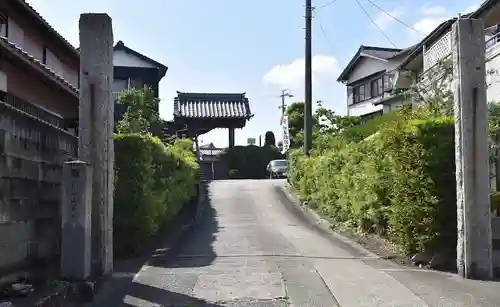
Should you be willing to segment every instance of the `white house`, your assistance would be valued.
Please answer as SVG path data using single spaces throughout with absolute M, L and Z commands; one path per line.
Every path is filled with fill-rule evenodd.
M 337 81 L 345 84 L 347 89 L 347 105 L 348 115 L 361 117 L 362 122 L 373 117 L 389 111 L 391 106 L 385 107 L 383 101 L 394 101 L 392 107 L 397 107 L 398 103 L 398 96 L 392 94 L 396 79 L 399 75 L 397 68 L 407 56 L 411 48 L 405 49 L 386 48 L 362 45 L 337 79 Z
M 451 60 L 452 44 L 451 30 L 456 18 L 452 18 L 442 23 L 411 50 L 408 55 L 399 66 L 398 70 L 407 72 L 415 78 L 415 81 L 422 83 L 427 81 L 432 74 L 434 77 L 435 68 L 440 61 L 447 59 Z M 487 89 L 487 97 L 488 101 L 500 101 L 500 31 L 500 0 L 487 0 L 474 12 L 462 16 L 461 18 L 469 18 L 480 19 L 484 21 L 486 46 L 485 47 L 485 57 Z

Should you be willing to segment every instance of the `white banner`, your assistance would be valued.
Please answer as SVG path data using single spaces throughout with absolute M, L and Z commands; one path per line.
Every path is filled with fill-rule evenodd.
M 288 116 L 283 116 L 281 122 L 281 124 L 283 132 L 283 144 L 282 153 L 284 153 L 289 149 L 290 145 L 289 127 L 288 122 Z

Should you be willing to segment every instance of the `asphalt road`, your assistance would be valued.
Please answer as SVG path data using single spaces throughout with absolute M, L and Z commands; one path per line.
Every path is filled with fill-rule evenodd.
M 122 276 L 117 276 L 112 290 L 106 290 L 92 306 L 259 306 L 333 307 L 384 306 L 448 306 L 459 307 L 500 306 L 500 283 L 462 280 L 454 275 L 402 267 L 392 262 L 381 259 L 357 245 L 341 238 L 331 236 L 308 223 L 280 190 L 283 180 L 233 180 L 212 182 L 209 187 L 209 202 L 204 215 L 192 233 L 185 238 L 182 245 L 168 256 L 159 258 L 141 268 L 139 272 L 122 272 Z

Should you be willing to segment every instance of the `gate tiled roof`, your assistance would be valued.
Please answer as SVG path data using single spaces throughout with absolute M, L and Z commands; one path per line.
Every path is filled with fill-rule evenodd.
M 199 119 L 207 119 L 211 118 L 216 119 L 248 119 L 252 117 L 249 102 L 244 93 L 242 94 L 214 93 L 184 93 L 178 92 L 178 96 L 175 98 L 174 105 L 174 116 L 177 117 Z

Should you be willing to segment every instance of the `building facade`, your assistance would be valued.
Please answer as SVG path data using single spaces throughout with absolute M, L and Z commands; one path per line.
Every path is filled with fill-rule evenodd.
M 113 60 L 114 69 L 113 92 L 116 100 L 119 96 L 120 92 L 132 88 L 142 88 L 145 86 L 151 87 L 155 91 L 157 98 L 159 94 L 159 83 L 166 73 L 168 69 L 166 66 L 130 48 L 125 45 L 122 41 L 118 41 L 114 47 Z M 115 117 L 117 121 L 122 119 L 125 109 L 120 105 L 115 102 Z
M 28 269 L 38 264 L 38 268 L 47 266 L 39 264 L 58 258 L 60 241 L 61 173 L 62 163 L 77 158 L 77 141 L 75 125 L 78 117 L 79 55 L 76 49 L 63 38 L 31 7 L 23 0 L 0 1 L 0 234 L 0 284 L 16 277 L 15 272 Z
M 337 81 L 346 85 L 347 97 L 347 105 L 348 115 L 353 116 L 359 116 L 362 122 L 388 111 L 382 102 L 392 100 L 397 100 L 393 93 L 393 89 L 395 89 L 395 82 L 399 75 L 398 66 L 408 53 L 408 49 L 403 50 L 399 49 L 368 46 L 361 46 L 348 64 L 338 78 Z M 406 86 L 406 84 L 399 84 L 399 86 Z
M 79 57 L 78 51 L 60 35 L 30 6 L 24 0 L 1 1 L 0 10 L 0 93 L 11 102 L 21 103 L 30 106 L 36 106 L 40 113 L 47 113 L 63 122 L 76 119 L 78 115 Z

